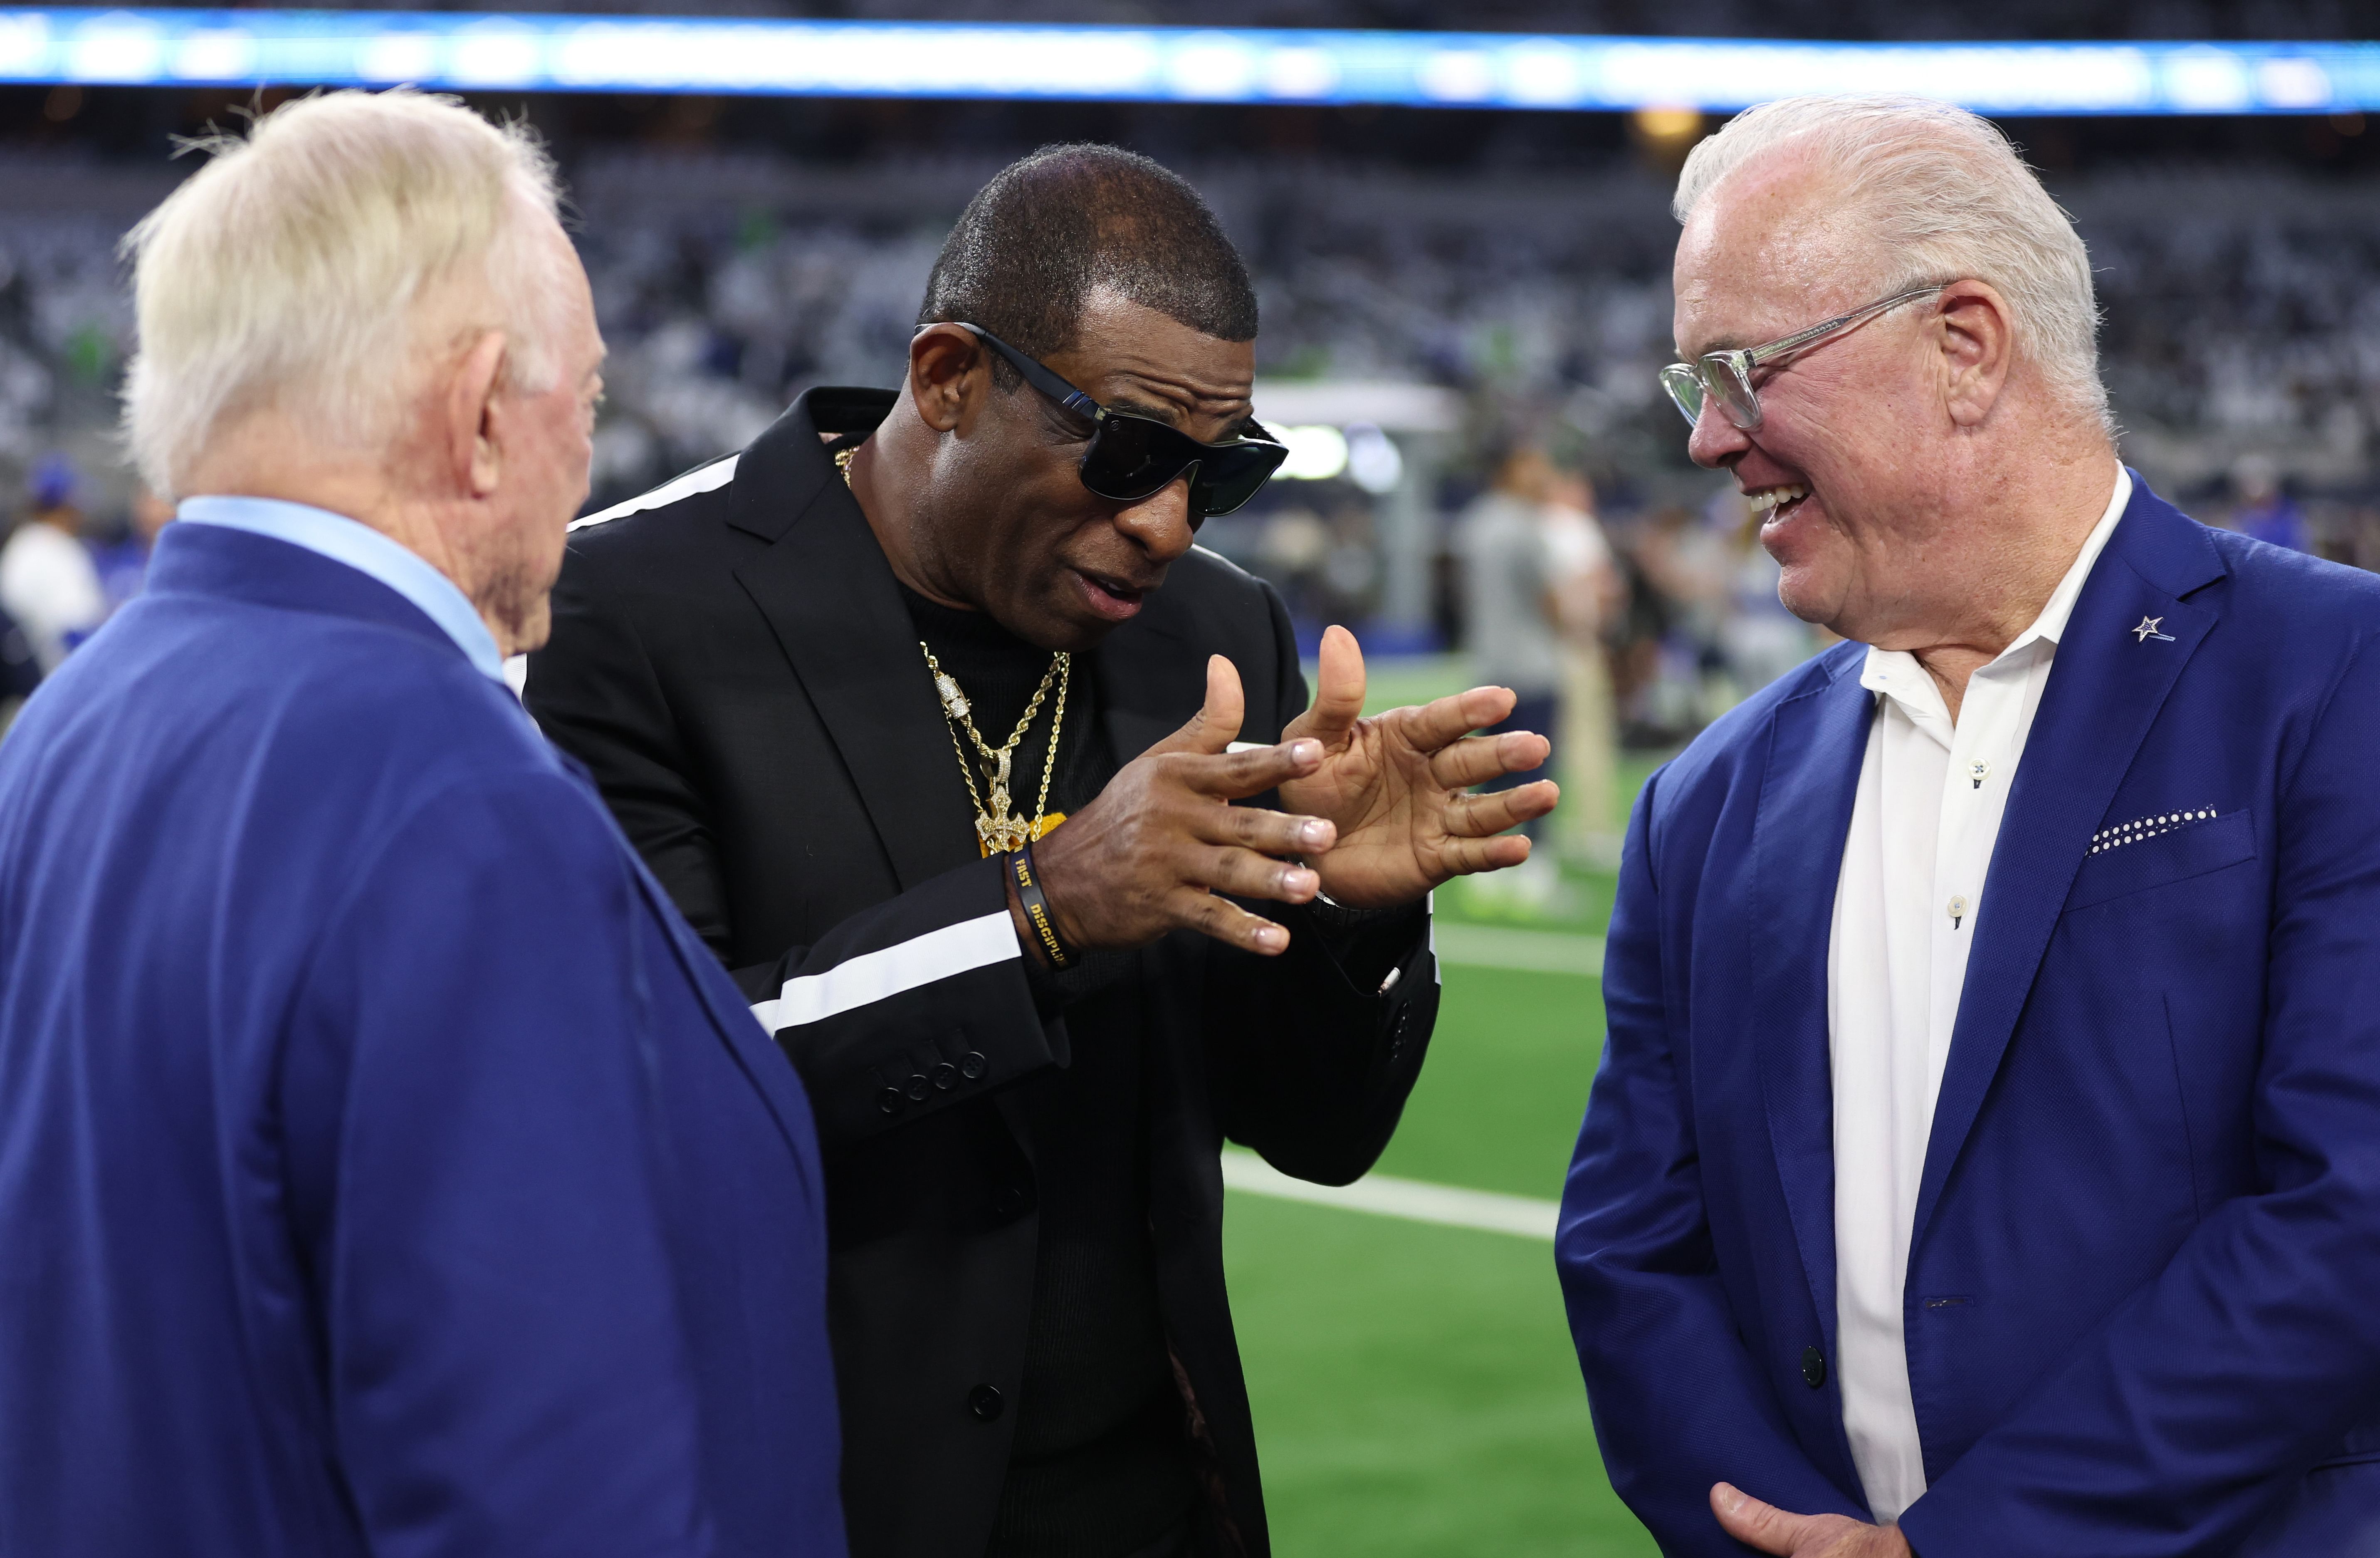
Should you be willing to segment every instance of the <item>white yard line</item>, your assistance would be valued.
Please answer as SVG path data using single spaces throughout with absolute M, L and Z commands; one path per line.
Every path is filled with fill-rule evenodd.
M 1562 932 L 1475 925 L 1439 919 L 1434 922 L 1435 949 L 1441 963 L 1521 971 L 1601 976 L 1605 945 L 1601 937 Z
M 1228 1188 L 1247 1193 L 1433 1223 L 1509 1234 L 1550 1242 L 1555 1236 L 1558 1205 L 1555 1201 L 1433 1184 L 1373 1174 L 1347 1187 L 1326 1187 L 1293 1178 L 1278 1172 L 1251 1150 L 1228 1147 L 1222 1153 L 1222 1176 Z
M 1557 1201 L 1452 1187 L 1372 1174 L 1347 1187 L 1322 1186 L 1284 1175 L 1252 1151 L 1232 1147 L 1221 1153 L 1225 1186 L 1235 1191 L 1431 1223 L 1509 1234 L 1550 1242 L 1556 1234 Z M 1446 964 L 1522 971 L 1600 977 L 1604 949 L 1603 939 L 1581 934 L 1467 924 L 1439 919 L 1433 927 L 1437 955 Z

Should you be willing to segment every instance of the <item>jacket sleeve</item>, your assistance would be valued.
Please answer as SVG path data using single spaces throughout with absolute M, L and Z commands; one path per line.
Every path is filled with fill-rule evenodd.
M 1244 907 L 1281 922 L 1291 932 L 1291 947 L 1278 957 L 1264 957 L 1216 944 L 1208 949 L 1208 1014 L 1210 1053 L 1216 1057 L 1224 1135 L 1258 1151 L 1283 1173 L 1319 1183 L 1348 1184 L 1368 1171 L 1387 1145 L 1417 1077 L 1434 1026 L 1440 991 L 1425 905 L 1381 914 L 1337 918 L 1314 907 L 1252 902 Z M 1274 669 L 1270 728 L 1245 732 L 1250 740 L 1270 740 L 1308 701 L 1292 627 L 1280 597 L 1268 589 Z
M 2372 804 L 2371 775 L 2380 764 L 2380 644 L 2368 638 L 2349 659 L 2281 795 L 2264 1040 L 2252 1119 L 2267 1188 L 2224 1204 L 2200 1224 L 2163 1272 L 2116 1309 L 2010 1418 L 1979 1439 L 1904 1515 L 1902 1524 L 1925 1558 L 2024 1552 L 2045 1558 L 2168 1558 L 2231 1551 L 2292 1478 L 2335 1449 L 2380 1398 L 2380 1331 L 2371 1300 L 2380 1280 L 2380 809 Z
M 1610 1484 L 1672 1558 L 1732 1558 L 1748 1551 L 1720 1529 L 1706 1503 L 1711 1485 L 1723 1479 L 1786 1510 L 1869 1518 L 1864 1503 L 1850 1497 L 1803 1454 L 1757 1362 L 1749 1354 L 1718 1273 L 1700 1177 L 1694 1123 L 1683 1090 L 1660 938 L 1658 890 L 1648 843 L 1660 774 L 1648 783 L 1633 813 L 1608 938 L 1603 988 L 1608 1034 L 1560 1211 L 1555 1260 Z
M 594 804 L 559 774 L 524 776 L 433 796 L 368 860 L 346 907 L 330 918 L 288 1043 L 282 1096 L 301 1246 L 322 1303 L 328 1431 L 370 1548 L 412 1554 L 640 1558 L 710 1551 L 695 1380 L 671 1247 L 671 1187 L 654 1050 L 689 1036 L 651 1031 L 633 925 L 632 870 Z
M 948 873 L 844 921 L 812 944 L 789 947 L 771 960 L 730 970 L 802 1076 L 823 1149 L 831 1151 L 1004 1085 L 1064 1058 L 1062 1029 L 1036 1008 L 997 861 L 983 861 Z M 613 598 L 596 557 L 574 551 L 552 594 L 552 639 L 531 658 L 523 700 L 547 736 L 588 771 L 613 817 L 693 928 L 723 958 L 731 942 L 725 887 L 711 816 L 665 692 L 636 630 L 632 614 Z
M 734 971 L 759 1018 L 793 1061 L 809 1094 L 821 1141 L 831 1147 L 853 1143 L 996 1089 L 1067 1058 L 1062 1024 L 1039 1009 L 1007 899 L 1001 860 L 985 859 L 947 873 L 839 923 L 816 943 L 791 949 L 774 963 Z

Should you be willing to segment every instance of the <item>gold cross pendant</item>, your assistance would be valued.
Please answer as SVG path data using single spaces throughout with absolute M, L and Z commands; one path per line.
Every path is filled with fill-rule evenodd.
M 1065 820 L 1066 814 L 1051 812 L 1030 823 L 1021 817 L 1010 815 L 997 821 L 980 812 L 976 820 L 980 852 L 984 857 L 1013 852 L 1029 842 L 1038 842 Z
M 985 857 L 1009 853 L 1020 848 L 1034 838 L 1034 827 L 1022 818 L 1004 813 L 998 818 L 979 812 L 976 820 L 981 851 Z

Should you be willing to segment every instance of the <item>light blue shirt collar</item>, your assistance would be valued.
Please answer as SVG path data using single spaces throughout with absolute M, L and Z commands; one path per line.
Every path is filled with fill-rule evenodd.
M 503 683 L 503 661 L 488 627 L 458 587 L 419 555 L 368 525 L 327 510 L 289 501 L 246 496 L 202 495 L 182 499 L 176 514 L 180 522 L 218 525 L 293 544 L 359 571 L 393 590 L 429 616 L 484 675 Z

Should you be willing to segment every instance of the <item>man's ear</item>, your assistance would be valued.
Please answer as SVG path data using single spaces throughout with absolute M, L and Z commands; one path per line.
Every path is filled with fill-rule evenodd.
M 1954 423 L 1963 428 L 1978 427 L 1985 420 L 2004 386 L 2012 363 L 2014 333 L 2011 313 L 2005 298 L 1987 283 L 1963 279 L 1946 287 L 1934 303 L 1944 368 L 1947 408 Z
M 501 475 L 506 428 L 496 395 L 509 346 L 504 334 L 491 330 L 473 338 L 452 362 L 443 401 L 444 444 L 449 479 L 456 491 L 484 499 L 495 490 Z
M 990 352 L 971 333 L 955 324 L 939 323 L 920 331 L 909 343 L 909 391 L 921 420 L 939 432 L 950 432 L 962 427 L 990 382 Z

